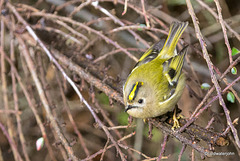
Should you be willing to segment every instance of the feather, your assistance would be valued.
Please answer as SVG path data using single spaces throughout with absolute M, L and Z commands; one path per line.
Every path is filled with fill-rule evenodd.
M 178 82 L 178 80 L 181 74 L 182 69 L 184 62 L 184 58 L 187 52 L 187 50 L 188 46 L 185 46 L 180 52 L 178 55 L 164 62 L 163 67 L 163 74 L 167 79 L 169 83 L 170 86 L 176 86 Z
M 151 61 L 156 58 L 161 51 L 165 42 L 165 39 L 161 39 L 160 41 L 149 48 L 142 56 L 139 60 L 137 64 L 136 64 L 134 68 L 138 67 L 143 64 L 145 64 Z
M 183 32 L 186 28 L 188 26 L 188 22 L 183 22 L 179 23 L 177 22 L 173 22 L 170 27 L 170 29 L 169 34 L 165 43 L 162 50 L 161 51 L 158 56 L 158 58 L 163 59 L 168 59 L 173 57 L 177 55 L 174 51 L 176 48 L 177 43 Z

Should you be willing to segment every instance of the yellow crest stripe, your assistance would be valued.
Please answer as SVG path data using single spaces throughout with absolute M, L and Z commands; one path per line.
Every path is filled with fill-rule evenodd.
M 143 85 L 143 82 L 136 82 L 133 86 L 128 97 L 129 101 L 135 100 L 133 99 L 135 98 L 139 88 Z

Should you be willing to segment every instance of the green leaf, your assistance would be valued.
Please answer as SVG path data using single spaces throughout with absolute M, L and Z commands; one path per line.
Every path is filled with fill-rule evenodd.
M 237 48 L 233 47 L 232 50 L 232 56 L 239 54 L 240 52 Z
M 201 89 L 208 90 L 211 86 L 207 83 L 203 83 L 201 86 Z
M 147 27 L 145 26 L 147 25 L 143 24 L 138 25 L 140 26 L 140 28 L 138 28 L 138 31 L 142 31 L 143 29 L 141 27 Z
M 228 92 L 227 96 L 227 100 L 232 103 L 236 102 L 235 101 L 235 97 L 233 93 L 232 92 Z
M 236 67 L 234 67 L 231 69 L 231 73 L 235 75 L 237 74 L 237 70 Z

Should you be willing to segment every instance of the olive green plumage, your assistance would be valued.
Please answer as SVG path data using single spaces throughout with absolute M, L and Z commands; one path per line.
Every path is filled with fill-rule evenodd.
M 129 75 L 123 88 L 124 100 L 126 107 L 125 111 L 130 115 L 134 117 L 141 118 L 146 118 L 159 116 L 173 110 L 176 104 L 180 98 L 182 94 L 183 90 L 185 86 L 185 75 L 181 72 L 184 61 L 184 57 L 187 52 L 187 47 L 184 47 L 177 55 L 176 46 L 178 41 L 183 32 L 187 28 L 188 23 L 184 22 L 181 23 L 173 22 L 170 28 L 168 37 L 166 41 L 162 40 L 157 43 L 147 50 L 139 60 L 135 67 Z

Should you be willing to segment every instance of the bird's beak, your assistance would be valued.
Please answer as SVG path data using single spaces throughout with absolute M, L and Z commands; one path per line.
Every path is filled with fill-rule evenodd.
M 131 105 L 127 105 L 126 110 L 125 108 L 125 112 L 126 112 L 131 109 L 135 107 Z

